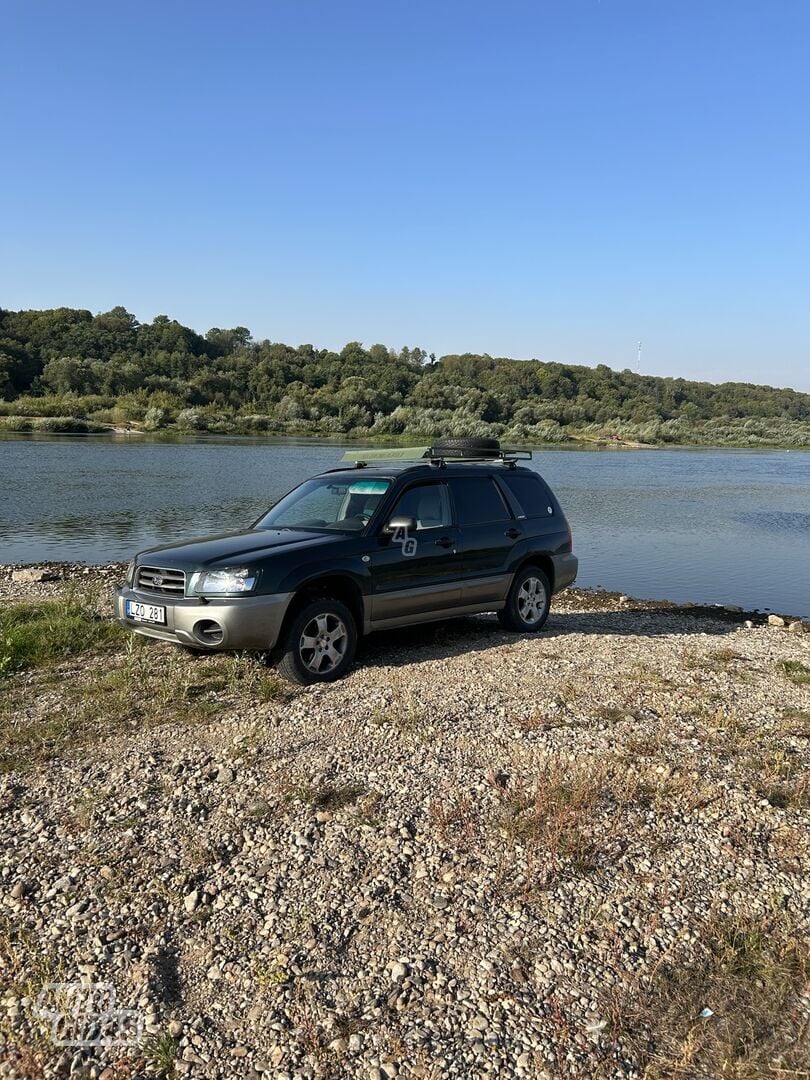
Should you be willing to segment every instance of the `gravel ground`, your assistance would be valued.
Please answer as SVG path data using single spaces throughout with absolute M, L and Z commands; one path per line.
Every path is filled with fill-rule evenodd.
M 662 972 L 697 971 L 704 949 L 731 920 L 780 927 L 805 959 L 810 901 L 807 779 L 810 688 L 787 674 L 810 661 L 810 635 L 740 612 L 677 607 L 573 590 L 558 597 L 545 631 L 536 637 L 506 633 L 488 616 L 372 637 L 347 680 L 327 687 L 289 690 L 254 659 L 190 658 L 167 646 L 125 638 L 112 649 L 0 680 L 8 724 L 71 719 L 78 693 L 100 686 L 98 735 L 40 761 L 17 761 L 0 779 L 0 1076 L 70 1075 L 306 1078 L 712 1076 L 684 1058 L 680 1031 L 724 1022 L 725 999 L 702 1002 L 712 1015 L 635 1017 L 637 1003 L 654 1002 Z M 129 1047 L 59 1047 L 39 1010 L 55 983 L 110 985 L 144 1036 Z M 57 567 L 55 582 L 17 582 L 0 570 L 0 604 L 100 589 L 105 597 L 120 569 Z M 795 991 L 771 1049 L 787 1071 L 806 1028 L 810 999 Z M 149 699 L 158 676 L 181 689 L 185 706 L 180 720 L 170 695 Z

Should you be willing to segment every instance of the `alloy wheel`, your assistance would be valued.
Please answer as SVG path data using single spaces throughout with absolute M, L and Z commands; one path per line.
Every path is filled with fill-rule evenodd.
M 546 603 L 546 592 L 543 583 L 536 577 L 530 576 L 522 583 L 518 591 L 517 600 L 517 606 L 521 619 L 527 624 L 537 623 L 542 616 Z
M 302 662 L 307 669 L 317 674 L 324 674 L 331 671 L 339 665 L 346 654 L 349 642 L 347 630 L 342 620 L 336 614 L 324 613 L 316 616 L 307 623 L 300 638 L 299 651 Z

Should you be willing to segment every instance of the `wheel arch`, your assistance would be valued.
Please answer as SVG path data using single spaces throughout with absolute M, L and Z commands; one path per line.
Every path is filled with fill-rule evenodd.
M 364 611 L 363 592 L 358 582 L 347 573 L 323 573 L 301 583 L 295 590 L 284 617 L 278 638 L 279 642 L 283 641 L 291 622 L 304 607 L 314 600 L 327 597 L 338 600 L 347 606 L 354 617 L 358 637 L 363 635 L 364 621 Z
M 555 574 L 553 561 L 550 555 L 546 553 L 532 553 L 524 556 L 515 567 L 513 573 L 513 580 L 523 570 L 529 566 L 535 566 L 542 570 L 548 579 L 551 593 L 554 594 L 555 584 Z

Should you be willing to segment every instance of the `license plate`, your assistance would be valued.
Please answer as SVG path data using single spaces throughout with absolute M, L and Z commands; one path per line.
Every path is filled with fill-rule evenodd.
M 162 606 L 158 606 L 127 600 L 125 603 L 125 611 L 126 617 L 134 621 L 154 623 L 166 625 L 166 609 Z

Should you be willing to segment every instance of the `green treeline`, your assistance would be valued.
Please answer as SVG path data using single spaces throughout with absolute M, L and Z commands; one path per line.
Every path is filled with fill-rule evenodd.
M 810 394 L 739 383 L 717 385 L 613 371 L 602 364 L 594 368 L 466 354 L 434 358 L 418 348 L 393 349 L 350 342 L 340 352 L 252 339 L 247 328 L 211 329 L 203 336 L 164 315 L 142 325 L 121 306 L 100 315 L 77 309 L 0 311 L 0 430 L 93 431 L 124 424 L 151 431 L 167 428 L 188 432 L 303 433 L 373 437 L 459 435 L 493 435 L 515 442 L 560 442 L 571 438 L 602 439 L 617 435 L 624 439 L 659 444 L 810 446 Z

